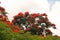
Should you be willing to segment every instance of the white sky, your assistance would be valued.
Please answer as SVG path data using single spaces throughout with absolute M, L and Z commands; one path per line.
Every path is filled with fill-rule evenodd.
M 55 34 L 59 36 L 60 36 L 60 31 L 59 33 L 60 29 L 60 18 L 59 20 L 60 16 L 59 13 L 60 15 L 60 2 L 56 2 L 53 6 L 51 11 L 49 11 L 50 6 L 49 8 L 50 4 L 48 4 L 47 0 L 0 0 L 1 2 L 0 6 L 4 7 L 9 14 L 8 15 L 10 22 L 12 20 L 14 15 L 19 14 L 17 13 L 22 12 L 29 11 L 31 13 L 37 13 L 35 12 L 42 13 L 47 13 L 48 17 L 51 22 L 56 24 L 57 29 L 55 30 L 51 28 L 52 30 L 51 31 Z

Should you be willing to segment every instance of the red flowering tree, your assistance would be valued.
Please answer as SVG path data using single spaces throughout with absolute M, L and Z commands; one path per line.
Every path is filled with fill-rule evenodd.
M 4 21 L 8 20 L 8 18 L 6 14 L 8 13 L 4 10 L 6 9 L 2 7 L 0 7 L 0 20 Z
M 0 21 L 1 21 L 6 24 L 10 26 L 6 26 L 13 29 L 11 30 L 14 32 L 19 32 L 20 30 L 21 29 L 17 26 L 14 26 L 13 22 L 11 22 L 8 20 L 8 16 L 6 14 L 8 13 L 4 10 L 6 9 L 2 7 L 0 7 Z M 24 16 L 22 15 L 24 14 L 20 13 L 17 15 Z
M 56 29 L 55 24 L 52 24 L 49 20 L 46 13 L 40 14 L 41 13 L 37 13 L 29 14 L 29 12 L 25 12 L 25 13 L 20 12 L 20 13 L 17 14 L 19 15 L 14 16 L 14 18 L 12 22 L 15 24 L 13 25 L 17 25 L 23 28 L 25 32 L 26 31 L 28 30 L 33 34 L 41 34 L 45 36 L 46 36 L 47 33 L 52 33 L 46 28 L 53 27 L 55 29 Z

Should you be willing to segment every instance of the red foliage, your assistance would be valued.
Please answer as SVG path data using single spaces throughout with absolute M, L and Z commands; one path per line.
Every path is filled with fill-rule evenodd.
M 8 24 L 11 22 L 7 20 L 6 19 L 5 23 Z
M 4 16 L 0 15 L 0 19 L 1 18 Z
M 15 21 L 17 20 L 12 20 L 13 23 L 17 22 Z
M 14 26 L 13 32 L 20 32 L 20 30 L 19 26 Z
M 51 31 L 49 29 L 45 31 L 47 31 L 47 32 L 51 33 Z
M 0 11 L 5 12 L 5 9 L 2 7 L 0 7 Z
M 46 21 L 50 21 L 49 20 L 46 16 L 44 20 Z
M 3 16 L 3 20 L 5 21 L 8 20 L 7 16 Z
M 38 24 L 33 24 L 32 27 L 39 28 L 37 25 Z
M 53 26 L 57 26 L 54 24 L 50 25 Z
M 34 17 L 37 17 L 41 15 L 38 13 L 34 15 L 36 16 Z
M 48 16 L 46 15 L 48 14 L 45 13 L 41 14 L 41 16 Z
M 54 29 L 56 29 L 55 25 L 56 26 L 55 24 L 51 24 L 51 27 L 52 25 Z
M 18 32 L 20 31 L 16 29 L 14 30 L 12 31 L 14 32 Z
M 17 14 L 15 17 L 14 15 L 14 19 L 19 17 L 18 16 Z
M 18 16 L 22 16 L 23 18 L 24 15 L 22 12 L 18 13 L 17 17 Z
M 39 22 L 43 22 L 42 18 L 41 20 L 40 18 Z
M 13 27 L 14 23 L 13 25 L 13 22 L 11 22 L 8 20 L 7 19 L 4 23 L 8 25 L 10 26 L 8 27 Z
M 26 31 L 30 31 L 30 28 L 26 28 L 25 32 Z
M 38 14 L 31 14 L 31 16 L 29 17 L 34 18 L 40 16 L 39 12 Z
M 25 12 L 25 15 L 29 15 L 29 12 Z
M 11 25 L 9 26 L 13 26 L 13 22 L 8 23 Z

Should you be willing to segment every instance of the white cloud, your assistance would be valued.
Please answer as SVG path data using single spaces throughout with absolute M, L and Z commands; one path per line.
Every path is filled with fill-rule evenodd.
M 58 2 L 57 1 L 53 7 L 52 6 L 52 11 L 48 13 L 50 13 L 49 17 L 50 21 L 56 24 L 57 30 L 52 31 L 54 32 L 56 32 L 54 33 L 60 36 L 60 31 L 59 33 L 60 27 L 60 10 L 59 6 L 60 8 L 60 3 Z
M 46 0 L 9 0 L 11 1 L 7 0 L 1 0 L 1 6 L 2 6 L 7 9 L 5 10 L 10 13 L 8 14 L 9 20 L 12 20 L 12 17 L 21 11 L 23 12 L 27 11 L 32 12 L 38 12 L 42 13 L 43 12 L 47 12 L 48 8 L 48 4 L 47 4 Z

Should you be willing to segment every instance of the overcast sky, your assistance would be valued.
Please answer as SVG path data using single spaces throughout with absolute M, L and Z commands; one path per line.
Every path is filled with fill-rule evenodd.
M 51 22 L 56 24 L 57 29 L 55 30 L 51 28 L 53 33 L 57 35 L 60 36 L 60 32 L 59 31 L 60 31 L 60 19 L 59 19 L 60 18 L 60 3 L 59 0 L 55 0 L 55 1 L 54 0 L 52 1 L 52 0 L 0 0 L 1 2 L 0 6 L 4 7 L 9 14 L 8 14 L 8 17 L 10 21 L 12 20 L 14 15 L 18 14 L 19 12 L 25 12 L 25 11 L 29 11 L 30 13 L 36 13 L 37 12 L 37 13 L 47 13 L 48 17 Z M 54 1 L 54 3 L 53 6 L 51 6 L 51 2 L 53 2 Z M 50 10 L 51 7 L 51 10 Z M 57 2 L 56 2 L 57 1 Z

